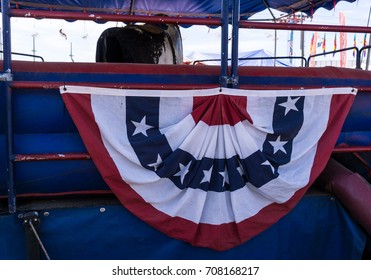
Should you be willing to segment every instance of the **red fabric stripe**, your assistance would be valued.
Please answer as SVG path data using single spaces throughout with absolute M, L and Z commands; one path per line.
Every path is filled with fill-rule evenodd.
M 252 120 L 246 110 L 247 102 L 247 98 L 242 96 L 237 96 L 215 95 L 217 96 L 197 97 L 194 98 L 194 102 L 192 115 L 196 123 L 202 121 L 209 125 L 221 125 L 228 124 L 232 126 L 241 121 L 248 120 L 252 124 Z

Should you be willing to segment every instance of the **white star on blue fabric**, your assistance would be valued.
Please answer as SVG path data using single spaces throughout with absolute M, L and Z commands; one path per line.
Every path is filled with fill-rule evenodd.
M 184 165 L 180 163 L 179 165 L 180 171 L 173 175 L 176 176 L 180 176 L 181 184 L 183 184 L 185 176 L 188 174 L 189 170 L 189 168 L 192 162 L 190 161 L 185 167 Z
M 137 134 L 141 133 L 146 136 L 148 137 L 147 132 L 150 128 L 153 128 L 153 126 L 147 125 L 146 122 L 146 116 L 144 116 L 140 122 L 138 122 L 132 121 L 132 122 L 136 128 L 133 134 L 133 136 Z
M 155 172 L 156 171 L 157 171 L 158 166 L 162 163 L 162 159 L 160 155 L 161 154 L 158 154 L 156 162 L 149 164 L 148 165 L 149 167 L 153 167 Z
M 203 170 L 204 176 L 202 179 L 203 180 L 199 183 L 209 182 L 210 184 L 210 181 L 212 173 L 212 167 L 213 169 L 212 165 L 209 170 Z
M 296 104 L 296 103 L 300 97 L 294 98 L 292 98 L 289 96 L 286 102 L 284 102 L 277 105 L 281 106 L 285 108 L 285 116 L 292 110 L 298 111 L 298 110 L 295 104 Z
M 223 177 L 223 180 L 222 187 L 224 187 L 225 183 L 229 184 L 229 177 L 227 168 L 225 165 L 225 170 L 221 172 L 218 173 Z
M 283 146 L 289 141 L 280 141 L 280 137 L 279 135 L 276 141 L 267 141 L 273 146 L 274 150 L 274 154 L 278 152 L 279 151 L 281 151 L 285 153 L 286 155 L 287 153 L 284 147 Z
M 261 164 L 261 165 L 265 165 L 270 167 L 273 174 L 274 174 L 274 168 L 268 160 L 266 160 L 266 161 Z

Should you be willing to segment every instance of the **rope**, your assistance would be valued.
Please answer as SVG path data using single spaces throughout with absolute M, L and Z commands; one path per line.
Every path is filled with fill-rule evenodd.
M 40 238 L 33 224 L 31 218 L 29 221 L 29 224 L 37 240 L 47 259 L 48 260 L 50 260 L 50 258 Z

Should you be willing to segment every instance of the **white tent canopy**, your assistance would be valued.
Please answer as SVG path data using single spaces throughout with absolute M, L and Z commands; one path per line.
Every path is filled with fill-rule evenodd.
M 279 66 L 288 67 L 293 66 L 289 63 L 289 59 L 264 59 L 267 58 L 273 58 L 274 56 L 269 51 L 262 49 L 258 50 L 245 52 L 240 52 L 238 57 L 241 59 L 238 64 L 241 66 Z M 194 62 L 203 64 L 208 65 L 220 65 L 220 61 L 221 55 L 218 53 L 210 53 L 194 51 L 186 55 L 185 60 L 186 64 L 187 63 L 193 64 Z M 250 57 L 252 59 L 246 59 Z M 230 66 L 231 61 L 229 61 Z

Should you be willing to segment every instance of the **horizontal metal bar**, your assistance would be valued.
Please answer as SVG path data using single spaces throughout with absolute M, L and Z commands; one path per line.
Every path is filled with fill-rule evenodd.
M 24 53 L 15 52 L 11 52 L 12 55 L 24 56 L 28 57 L 37 58 L 39 58 L 43 63 L 44 61 L 43 57 L 37 55 L 33 55 Z M 4 52 L 0 50 L 0 53 L 2 53 Z
M 244 21 L 240 21 L 238 25 L 242 28 L 253 29 L 260 29 L 283 30 L 295 30 L 328 32 L 340 32 L 363 33 L 371 33 L 371 27 L 357 26 L 353 26 L 331 25 L 325 25 L 303 24 L 281 23 L 259 22 Z
M 314 55 L 310 55 L 308 58 L 306 65 L 306 67 L 309 67 L 310 63 L 310 60 L 313 58 L 322 56 L 326 56 L 326 55 L 338 53 L 352 50 L 356 52 L 357 53 L 356 68 L 356 69 L 360 69 L 359 51 L 360 50 L 356 47 L 349 47 L 341 49 L 340 49 L 333 51 L 319 53 Z
M 9 16 L 14 17 L 41 18 L 72 20 L 112 21 L 133 22 L 163 23 L 193 25 L 221 26 L 222 22 L 221 18 L 194 18 L 184 17 L 162 16 L 147 16 L 133 15 L 111 14 L 80 12 L 47 11 L 39 10 L 40 11 L 24 9 L 9 9 Z M 263 22 L 245 21 L 239 21 L 239 27 L 243 28 L 258 29 L 292 30 L 316 31 L 329 32 L 341 32 L 364 33 L 371 33 L 371 27 L 357 26 L 325 25 L 302 24 Z
M 220 84 L 196 84 L 198 85 L 192 84 L 151 84 L 121 83 L 100 83 L 78 82 L 80 83 L 73 82 L 69 83 L 69 82 L 64 83 L 60 82 L 33 81 L 12 81 L 10 87 L 16 89 L 57 89 L 64 85 L 74 85 L 96 87 L 102 87 L 122 89 L 163 89 L 167 90 L 198 89 L 216 88 Z
M 162 16 L 148 16 L 132 15 L 116 14 L 112 14 L 81 12 L 71 12 L 39 10 L 15 9 L 10 9 L 8 14 L 12 17 L 37 18 L 37 19 L 44 18 L 54 19 L 73 20 L 88 20 L 100 22 L 112 21 L 127 22 L 135 22 L 158 23 L 163 23 L 185 25 L 196 25 L 219 26 L 222 24 L 222 20 L 219 18 L 192 18 L 184 17 Z
M 67 84 L 70 85 L 88 86 L 95 87 L 103 87 L 121 89 L 151 89 L 155 90 L 159 89 L 170 90 L 202 89 L 206 89 L 218 87 L 220 83 L 214 84 L 204 84 L 200 85 L 188 84 L 133 84 L 124 83 L 126 84 L 114 83 L 87 83 L 89 82 L 81 83 L 72 82 Z M 16 89 L 58 89 L 65 84 L 61 82 L 29 81 L 14 81 L 10 83 L 11 88 Z M 289 85 L 285 86 L 279 86 L 267 87 L 267 85 L 261 85 L 262 88 L 267 89 L 292 89 L 293 87 Z M 371 86 L 359 86 L 361 87 L 356 87 L 359 92 L 371 92 Z M 241 85 L 241 89 L 255 89 L 260 88 L 256 85 Z
M 371 152 L 371 146 L 338 146 L 334 148 L 332 153 L 348 153 L 365 152 Z
M 346 48 L 340 49 L 333 51 L 324 52 L 312 55 L 311 54 L 308 58 L 308 62 L 311 58 L 315 57 L 324 56 L 329 54 L 333 54 L 346 51 L 355 50 L 358 54 L 359 50 L 357 47 L 348 47 Z
M 256 60 L 271 60 L 288 59 L 299 59 L 303 60 L 305 65 L 307 61 L 305 57 L 299 56 L 279 56 L 277 57 L 246 57 L 238 58 L 239 61 Z M 195 60 L 191 63 L 194 65 L 201 62 L 219 62 L 222 60 L 220 59 L 202 59 L 198 60 Z M 229 57 L 228 61 L 232 60 Z
M 14 157 L 13 161 L 16 162 L 20 162 L 39 161 L 54 161 L 75 160 L 90 160 L 91 158 L 89 154 L 87 153 L 47 153 L 45 154 L 16 154 Z
M 14 162 L 39 161 L 56 161 L 61 160 L 59 161 L 68 160 L 90 160 L 91 158 L 88 153 L 48 153 L 44 154 L 18 154 L 14 156 Z M 333 149 L 333 153 L 342 153 L 363 152 L 371 152 L 371 146 L 338 146 Z
M 86 191 L 71 191 L 52 193 L 36 193 L 38 192 L 29 193 L 17 194 L 17 198 L 35 198 L 56 197 L 69 196 L 84 195 L 82 196 L 91 195 L 111 195 L 113 191 L 109 190 L 88 190 Z M 33 205 L 30 208 L 23 205 L 18 208 L 18 210 L 24 211 L 22 210 L 34 210 L 36 209 L 32 207 Z M 4 195 L 0 195 L 0 199 L 3 199 L 7 197 Z M 52 206 L 49 206 L 54 209 L 56 209 Z

